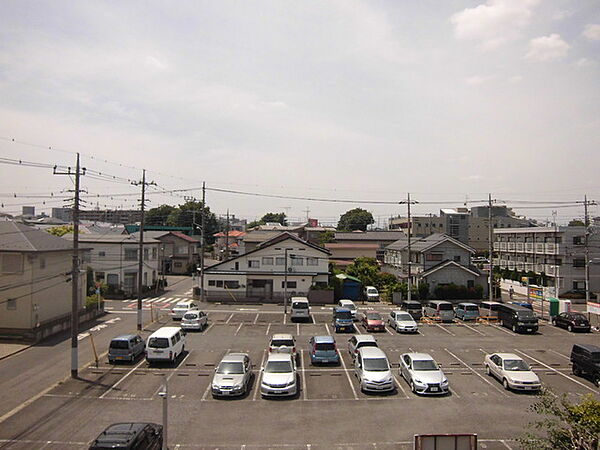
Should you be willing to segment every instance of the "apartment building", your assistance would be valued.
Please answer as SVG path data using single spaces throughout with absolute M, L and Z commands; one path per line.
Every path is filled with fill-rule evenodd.
M 119 224 L 129 224 L 139 222 L 141 221 L 141 210 L 105 210 L 95 209 L 93 210 L 80 210 L 79 214 L 80 220 L 85 221 Z M 53 218 L 56 218 L 66 222 L 72 222 L 72 208 L 60 208 L 52 208 L 51 214 Z
M 523 271 L 532 271 L 538 274 L 547 274 L 549 286 L 556 287 L 558 295 L 571 291 L 585 291 L 585 226 L 561 227 L 539 227 L 499 229 L 494 229 L 494 265 L 504 269 Z M 600 265 L 591 262 L 590 267 L 590 290 L 594 292 L 600 291 Z M 596 261 L 600 256 L 600 236 L 592 234 L 589 238 L 589 252 L 591 261 Z

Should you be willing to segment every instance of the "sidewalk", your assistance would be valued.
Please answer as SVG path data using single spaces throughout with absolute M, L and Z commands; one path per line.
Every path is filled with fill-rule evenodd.
M 31 344 L 9 343 L 4 343 L 0 342 L 0 360 L 7 358 L 12 355 L 20 352 L 32 346 Z

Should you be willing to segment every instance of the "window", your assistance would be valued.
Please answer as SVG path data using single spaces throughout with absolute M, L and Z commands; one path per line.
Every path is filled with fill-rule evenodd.
M 175 268 L 182 268 L 183 264 L 180 262 L 175 262 L 174 265 Z
M 562 265 L 562 258 L 556 258 L 555 263 L 555 265 L 560 266 Z
M 223 281 L 224 280 L 217 280 L 216 283 L 216 287 L 220 287 L 222 288 L 224 284 Z
M 154 261 L 157 257 L 157 249 L 158 248 L 154 247 L 152 249 L 152 258 Z
M 96 272 L 95 276 L 95 280 L 98 282 L 104 282 L 105 278 L 105 272 Z
M 137 249 L 130 248 L 126 248 L 124 251 L 124 260 L 129 261 L 133 261 L 137 260 Z
M 300 257 L 293 257 L 291 260 L 291 265 L 294 266 L 303 266 L 304 264 L 304 258 Z
M 573 239 L 573 244 L 576 245 L 583 245 L 584 243 L 584 237 L 582 236 L 574 236 Z
M 467 288 L 474 288 L 474 280 L 467 280 Z
M 215 280 L 208 280 L 208 286 L 215 286 Z
M 239 289 L 240 285 L 238 280 L 227 280 L 225 281 L 224 282 L 224 287 L 228 289 Z
M 106 256 L 106 252 L 104 251 L 99 251 L 98 256 L 100 257 L 104 257 Z
M 260 266 L 260 262 L 257 260 L 248 260 L 248 267 L 251 268 L 259 268 Z
M 239 262 L 236 261 L 234 265 L 234 270 L 237 270 L 235 271 L 239 270 Z
M 20 254 L 3 254 L 2 257 L 2 262 L 1 269 L 2 273 L 19 273 L 23 272 L 23 256 Z
M 585 267 L 585 258 L 579 257 L 575 257 L 577 258 L 573 258 L 573 267 L 579 267 L 577 268 Z
M 275 261 L 276 265 L 284 266 L 285 264 L 285 257 L 276 257 Z
M 584 290 L 585 288 L 585 281 L 573 281 L 573 290 Z
M 7 310 L 15 310 L 17 309 L 16 304 L 16 299 L 8 299 L 6 304 L 7 306 Z
M 307 266 L 317 266 L 318 264 L 318 258 L 314 257 L 307 257 L 306 260 Z
M 295 289 L 297 286 L 297 282 L 295 281 L 288 281 L 287 284 L 287 288 L 290 289 Z M 284 287 L 285 289 L 285 281 L 282 281 L 281 285 L 283 289 Z
M 274 260 L 273 257 L 263 257 L 262 260 L 262 264 L 265 265 L 273 265 Z
M 461 261 L 461 256 L 459 255 L 455 255 L 454 258 L 454 262 L 460 263 Z
M 426 256 L 426 261 L 442 261 L 443 257 L 443 254 L 441 253 L 427 253 Z
M 149 258 L 149 250 L 148 248 L 144 248 L 144 259 L 146 262 Z
M 39 267 L 41 269 L 45 269 L 46 265 L 46 261 L 45 258 L 41 257 L 39 261 L 40 262 Z
M 108 274 L 107 279 L 107 285 L 112 286 L 118 286 L 119 284 L 119 276 L 116 274 Z

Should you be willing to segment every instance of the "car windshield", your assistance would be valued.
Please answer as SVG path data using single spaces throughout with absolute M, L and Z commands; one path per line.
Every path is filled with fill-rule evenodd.
M 535 317 L 534 313 L 532 311 L 528 310 L 526 311 L 521 311 L 517 312 L 517 315 L 518 319 L 534 319 Z
M 573 314 L 573 318 L 574 320 L 583 321 L 587 321 L 587 319 L 584 315 L 580 314 Z
M 368 290 L 367 288 L 367 293 L 372 294 L 376 294 L 378 293 L 376 289 L 374 288 L 369 288 Z
M 292 307 L 295 309 L 307 309 L 309 308 L 309 304 L 305 302 L 296 302 L 292 304 Z
M 239 362 L 221 362 L 218 367 L 217 372 L 219 374 L 244 374 L 244 367 L 243 363 Z
M 337 312 L 336 313 L 336 318 L 341 319 L 352 319 L 352 316 L 350 311 L 339 311 Z
M 320 351 L 334 351 L 335 349 L 335 345 L 334 343 L 326 342 L 322 342 L 320 343 L 316 343 L 315 346 L 315 350 Z
M 273 347 L 279 347 L 283 346 L 288 347 L 294 347 L 294 343 L 293 340 L 285 339 L 276 339 L 272 340 L 271 345 Z
M 177 304 L 176 304 L 175 308 L 180 309 L 189 309 L 189 304 L 187 303 L 179 303 Z
M 355 305 L 351 302 L 342 302 L 341 305 L 342 306 L 349 309 L 356 309 Z
M 414 361 L 413 362 L 413 369 L 417 371 L 426 371 L 439 370 L 438 366 L 436 364 L 433 360 L 416 360 Z
M 505 360 L 504 363 L 504 369 L 508 371 L 529 371 L 530 369 L 526 362 L 522 360 L 518 359 L 520 360 Z
M 268 361 L 265 367 L 265 372 L 270 373 L 288 373 L 292 372 L 292 367 L 290 361 Z
M 198 315 L 194 313 L 187 313 L 183 316 L 184 318 L 185 319 L 190 320 L 197 319 L 198 317 Z
M 469 305 L 465 306 L 465 311 L 478 311 L 478 306 L 474 305 Z
M 402 314 L 398 314 L 396 315 L 396 319 L 400 321 L 413 321 L 412 316 L 409 314 L 406 313 Z
M 117 349 L 128 349 L 129 347 L 128 341 L 124 340 L 112 340 L 110 344 L 110 348 Z
M 168 348 L 169 346 L 169 342 L 168 338 L 164 338 L 152 337 L 154 338 L 150 338 L 148 343 L 148 347 L 153 348 Z
M 364 370 L 369 371 L 385 371 L 389 370 L 389 366 L 388 362 L 386 358 L 366 358 L 362 360 L 364 365 Z
M 378 313 L 367 313 L 366 316 L 368 320 L 382 320 L 381 315 Z
M 438 305 L 438 309 L 444 311 L 451 310 L 453 309 L 452 304 L 448 303 L 441 303 Z

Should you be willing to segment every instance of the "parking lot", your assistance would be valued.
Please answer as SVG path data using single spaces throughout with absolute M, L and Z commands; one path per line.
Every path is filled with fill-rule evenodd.
M 411 448 L 414 433 L 478 433 L 481 448 L 516 448 L 514 441 L 534 417 L 526 408 L 536 399 L 533 395 L 506 391 L 499 382 L 485 374 L 483 359 L 487 352 L 515 352 L 529 363 L 543 382 L 557 394 L 565 393 L 574 399 L 589 392 L 600 397 L 600 390 L 589 380 L 573 376 L 569 364 L 569 354 L 572 343 L 598 343 L 598 334 L 573 334 L 542 322 L 539 333 L 532 335 L 519 335 L 493 324 L 420 324 L 419 333 L 412 335 L 399 334 L 389 329 L 375 336 L 392 364 L 398 388 L 391 394 L 365 394 L 360 391 L 346 345 L 351 333 L 334 334 L 343 360 L 339 366 L 311 366 L 307 341 L 311 336 L 333 334 L 330 307 L 314 307 L 311 322 L 292 324 L 277 306 L 236 307 L 223 305 L 206 305 L 210 325 L 204 332 L 186 334 L 186 351 L 173 366 L 149 366 L 143 358 L 132 365 L 109 366 L 105 359 L 99 366 L 86 369 L 79 381 L 69 380 L 49 392 L 2 424 L 0 443 L 1 448 L 31 448 L 32 442 L 44 443 L 44 448 L 83 448 L 109 424 L 121 421 L 161 421 L 162 401 L 158 395 L 165 378 L 169 388 L 169 448 Z M 262 399 L 257 388 L 269 338 L 274 333 L 290 333 L 297 339 L 300 391 L 294 399 Z M 440 365 L 450 381 L 450 394 L 442 397 L 418 397 L 398 374 L 398 361 L 401 354 L 410 351 L 428 352 Z M 213 399 L 210 390 L 212 375 L 220 359 L 229 352 L 246 352 L 251 356 L 255 374 L 250 392 L 240 399 Z M 142 334 L 145 338 L 153 329 L 172 323 L 167 316 Z M 366 333 L 358 324 L 355 333 Z M 376 308 L 385 315 L 389 308 Z

